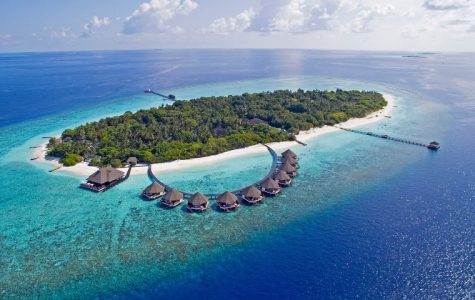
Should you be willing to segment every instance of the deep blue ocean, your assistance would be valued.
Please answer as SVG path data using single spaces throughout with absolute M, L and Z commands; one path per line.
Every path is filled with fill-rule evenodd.
M 475 299 L 475 54 L 435 53 L 421 55 L 425 58 L 403 57 L 409 53 L 294 50 L 150 50 L 146 51 L 120 51 L 0 54 L 0 233 L 0 299 L 130 299 L 431 299 Z M 281 196 L 255 207 L 242 206 L 236 213 L 224 214 L 212 209 L 201 215 L 187 214 L 183 209 L 165 210 L 139 198 L 140 191 L 151 182 L 146 176 L 135 176 L 104 194 L 94 194 L 77 188 L 83 178 L 62 172 L 48 173 L 50 166 L 31 162 L 32 147 L 45 142 L 41 137 L 59 134 L 65 129 L 102 117 L 164 104 L 162 100 L 141 93 L 149 87 L 181 99 L 279 89 L 369 89 L 394 95 L 397 102 L 390 118 L 360 128 L 424 142 L 438 140 L 442 146 L 437 153 L 418 147 L 345 132 L 332 133 L 311 140 L 306 147 L 294 146 L 302 166 L 295 184 Z M 217 192 L 251 183 L 266 173 L 271 159 L 265 154 L 256 154 L 210 166 L 159 174 L 166 182 L 184 189 Z

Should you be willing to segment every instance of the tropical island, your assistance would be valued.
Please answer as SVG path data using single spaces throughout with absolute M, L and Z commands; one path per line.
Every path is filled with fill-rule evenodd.
M 208 156 L 261 143 L 292 141 L 299 132 L 326 125 L 334 125 L 355 118 L 362 118 L 385 107 L 387 103 L 382 94 L 372 91 L 346 91 L 338 89 L 334 91 L 323 91 L 317 90 L 305 91 L 300 89 L 296 91 L 278 90 L 272 92 L 250 93 L 235 96 L 203 97 L 186 101 L 176 101 L 170 105 L 132 112 L 127 112 L 120 116 L 106 118 L 71 129 L 66 129 L 59 138 L 51 138 L 48 144 L 48 155 L 60 158 L 60 162 L 67 167 L 86 160 L 91 166 L 107 166 L 119 167 L 125 165 L 128 157 L 136 157 L 141 163 L 156 163 L 195 158 Z

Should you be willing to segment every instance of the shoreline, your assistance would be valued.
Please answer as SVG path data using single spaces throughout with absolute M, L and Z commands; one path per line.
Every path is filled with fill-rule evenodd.
M 185 160 L 179 160 L 168 162 L 151 164 L 153 172 L 168 172 L 207 165 L 229 159 L 252 154 L 266 153 L 267 149 L 260 144 L 238 149 L 237 149 L 210 156 Z M 377 122 L 383 120 L 386 116 L 390 114 L 395 103 L 395 96 L 384 92 L 383 95 L 388 104 L 381 110 L 374 112 L 363 118 L 354 118 L 338 124 L 338 126 L 349 128 L 357 127 Z M 63 173 L 77 176 L 86 177 L 97 171 L 98 167 L 88 166 L 85 162 L 69 167 L 62 167 L 54 173 Z M 295 137 L 300 141 L 304 142 L 325 134 L 340 131 L 337 127 L 326 126 L 314 128 L 301 132 Z M 45 156 L 47 141 L 33 151 L 33 157 L 40 157 L 31 163 L 48 164 L 52 169 L 60 166 L 59 159 Z M 277 151 L 298 146 L 303 146 L 294 141 L 279 142 L 269 143 L 268 145 Z M 147 174 L 147 169 L 145 165 L 140 165 L 132 169 L 130 176 Z M 122 171 L 126 172 L 128 168 L 118 168 Z

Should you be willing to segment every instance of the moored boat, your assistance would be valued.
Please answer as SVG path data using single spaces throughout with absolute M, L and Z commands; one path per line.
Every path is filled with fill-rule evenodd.
M 434 141 L 430 143 L 427 146 L 428 149 L 433 150 L 438 150 L 440 148 L 440 144 L 438 142 Z

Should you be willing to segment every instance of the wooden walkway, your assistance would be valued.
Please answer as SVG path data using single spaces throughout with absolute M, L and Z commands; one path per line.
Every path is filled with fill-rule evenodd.
M 149 89 L 150 90 L 145 90 L 144 93 L 153 94 L 159 96 L 163 98 L 171 101 L 175 101 L 175 99 L 171 97 L 154 91 Z
M 277 153 L 270 146 L 263 144 L 262 145 L 267 148 L 273 159 L 271 167 L 268 173 L 264 178 L 259 180 L 252 184 L 248 185 L 248 186 L 252 185 L 256 186 L 268 178 L 273 176 L 279 166 L 279 161 Z M 166 184 L 159 180 L 153 172 L 150 163 L 148 166 L 148 175 L 151 180 L 160 184 L 165 187 L 166 192 L 168 192 L 174 188 Z M 215 199 L 221 194 L 204 194 L 211 199 Z M 191 197 L 194 194 L 189 192 L 179 191 L 184 194 L 185 198 Z M 240 195 L 241 190 L 247 187 L 247 186 L 240 189 L 230 192 L 236 195 Z
M 429 148 L 429 144 L 425 144 L 420 142 L 394 137 L 387 135 L 378 134 L 371 132 L 364 131 L 352 129 L 336 126 L 333 127 L 349 132 L 365 135 L 383 139 L 390 140 L 394 141 L 422 147 Z

